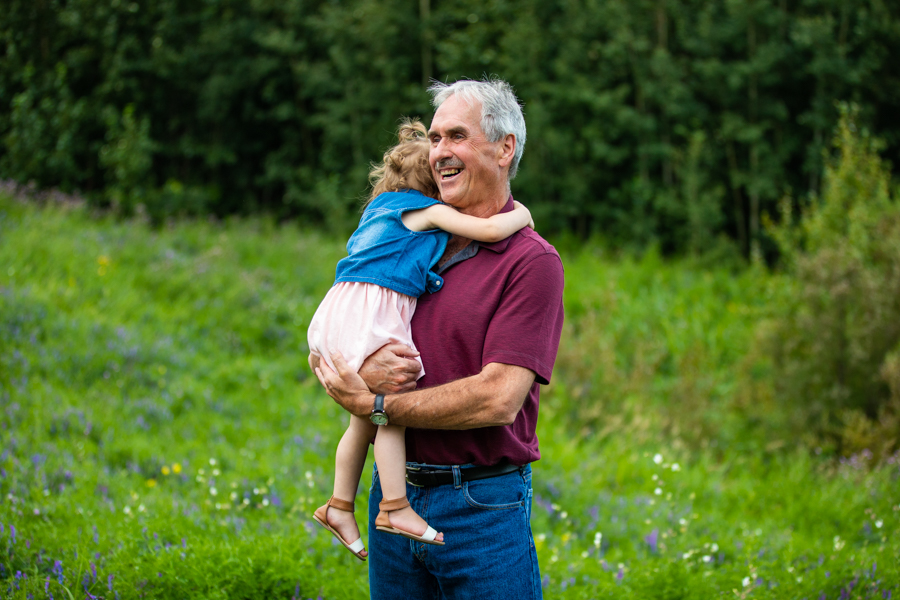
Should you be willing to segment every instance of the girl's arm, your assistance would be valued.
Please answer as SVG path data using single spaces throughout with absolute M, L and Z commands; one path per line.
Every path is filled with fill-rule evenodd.
M 489 243 L 500 241 L 526 226 L 533 227 L 530 211 L 519 202 L 515 202 L 515 210 L 505 213 L 500 213 L 488 218 L 482 218 L 466 215 L 447 205 L 437 204 L 427 208 L 408 212 L 402 215 L 403 224 L 412 231 L 424 231 L 432 229 L 440 229 L 452 234 L 477 241 Z

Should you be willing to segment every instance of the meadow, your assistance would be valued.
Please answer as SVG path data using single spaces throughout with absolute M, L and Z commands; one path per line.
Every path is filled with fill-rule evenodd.
M 84 205 L 59 203 L 39 207 L 0 194 L 0 593 L 6 598 L 231 598 L 338 599 L 367 597 L 367 570 L 309 518 L 330 493 L 333 451 L 346 420 L 306 367 L 305 328 L 331 281 L 345 241 L 295 224 L 279 226 L 264 218 L 223 221 L 180 221 L 155 230 L 143 222 L 92 214 Z M 749 349 L 785 286 L 779 275 L 727 261 L 667 260 L 651 250 L 635 257 L 609 251 L 600 244 L 559 240 L 566 271 L 567 323 L 553 381 L 543 391 L 539 433 L 543 458 L 535 464 L 534 530 L 546 598 L 891 598 L 900 594 L 900 464 L 895 456 L 873 467 L 863 456 L 840 458 L 827 449 L 810 447 L 778 424 L 786 408 L 752 391 L 772 373 Z M 370 467 L 366 467 L 356 510 L 365 507 Z

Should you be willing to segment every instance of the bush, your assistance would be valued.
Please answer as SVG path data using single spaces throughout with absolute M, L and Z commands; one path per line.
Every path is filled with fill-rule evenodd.
M 791 291 L 767 338 L 773 360 L 776 398 L 787 405 L 793 405 L 794 426 L 811 431 L 819 440 L 834 443 L 846 454 L 868 448 L 876 457 L 896 445 L 900 428 L 890 406 L 897 407 L 897 355 L 889 354 L 900 347 L 900 206 L 889 190 L 890 177 L 888 167 L 878 156 L 879 143 L 857 124 L 858 111 L 854 106 L 840 105 L 841 118 L 834 137 L 835 156 L 827 161 L 822 198 L 812 200 L 796 226 L 791 227 L 790 199 L 785 199 L 783 225 L 770 228 L 778 243 L 790 281 Z M 891 384 L 896 391 L 891 401 Z

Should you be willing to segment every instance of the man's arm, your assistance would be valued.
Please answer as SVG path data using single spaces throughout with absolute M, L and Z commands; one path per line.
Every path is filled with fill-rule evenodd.
M 389 394 L 404 393 L 416 389 L 416 384 L 421 368 L 421 364 L 413 358 L 420 354 L 403 344 L 387 344 L 365 359 L 359 371 L 372 393 Z M 308 360 L 311 370 L 315 372 L 320 363 L 320 356 L 310 353 Z
M 424 429 L 468 429 L 512 424 L 522 406 L 535 379 L 535 373 L 523 367 L 499 363 L 488 363 L 479 374 L 434 387 L 403 394 L 390 395 L 385 397 L 385 411 L 389 416 L 391 424 Z M 374 402 L 374 395 L 360 376 L 352 371 L 338 352 L 331 356 L 338 373 L 322 362 L 316 370 L 316 374 L 329 395 L 347 411 L 361 417 L 367 417 L 371 412 Z

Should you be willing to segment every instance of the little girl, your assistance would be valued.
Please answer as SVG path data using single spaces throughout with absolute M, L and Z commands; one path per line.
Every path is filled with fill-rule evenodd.
M 428 162 L 429 147 L 424 126 L 417 120 L 404 120 L 399 129 L 399 143 L 384 154 L 383 163 L 371 171 L 372 192 L 357 229 L 347 244 L 349 256 L 338 262 L 335 283 L 318 308 L 308 329 L 310 354 L 334 367 L 329 354 L 339 350 L 351 368 L 357 371 L 367 357 L 386 344 L 399 343 L 415 348 L 409 326 L 420 294 L 439 291 L 444 281 L 430 269 L 441 259 L 451 234 L 483 242 L 497 242 L 532 224 L 529 210 L 517 202 L 515 210 L 484 219 L 466 215 L 439 201 L 439 193 Z M 351 415 L 350 424 L 337 446 L 333 497 L 314 512 L 314 519 L 333 534 L 356 557 L 365 561 L 366 554 L 353 514 L 353 503 L 370 441 L 375 436 L 375 457 L 383 494 L 376 529 L 430 544 L 443 545 L 443 534 L 435 531 L 410 506 L 406 498 L 405 465 L 405 427 L 387 424 L 379 427 L 366 419 Z M 356 538 L 351 544 L 339 530 Z

